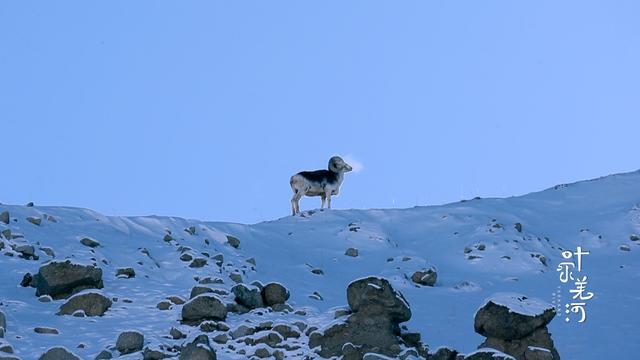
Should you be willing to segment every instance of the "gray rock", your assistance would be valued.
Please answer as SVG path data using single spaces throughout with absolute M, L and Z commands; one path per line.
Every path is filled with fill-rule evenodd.
M 237 238 L 233 236 L 229 235 L 227 235 L 227 241 L 231 247 L 238 249 L 240 245 L 240 240 Z
M 434 354 L 429 357 L 429 360 L 456 360 L 458 353 L 457 351 L 446 347 L 442 347 L 437 349 L 437 350 Z
M 254 355 L 255 356 L 259 358 L 267 358 L 271 356 L 271 355 L 268 349 L 264 347 L 260 347 L 255 350 Z
M 413 282 L 421 285 L 430 286 L 434 286 L 437 280 L 437 271 L 433 268 L 424 269 L 419 271 L 414 272 L 411 278 Z
M 93 239 L 88 237 L 85 237 L 80 240 L 80 243 L 88 247 L 94 248 L 100 246 L 100 243 L 97 241 Z
M 242 275 L 239 273 L 235 272 L 230 274 L 229 273 L 229 278 L 236 283 L 242 283 Z
M 214 292 L 212 288 L 201 286 L 194 286 L 191 291 L 190 295 L 190 299 L 191 299 L 201 294 L 208 293 L 212 293 Z
M 9 224 L 10 220 L 10 216 L 8 211 L 3 211 L 5 212 L 0 213 L 0 222 L 4 223 L 5 224 Z
M 179 357 L 179 360 L 216 360 L 216 354 L 214 350 L 210 346 L 208 336 L 200 335 L 192 342 L 186 345 L 182 350 Z
M 42 219 L 41 218 L 33 217 L 27 217 L 27 221 L 37 226 L 40 226 L 42 221 Z
M 490 348 L 495 349 L 512 356 L 519 360 L 543 359 L 546 360 L 559 360 L 560 358 L 549 333 L 546 326 L 534 330 L 534 332 L 520 339 L 511 340 L 507 340 L 490 337 L 485 340 L 480 346 L 480 348 Z
M 52 334 L 56 335 L 60 333 L 59 332 L 57 329 L 48 327 L 35 327 L 34 330 L 35 333 L 42 334 Z
M 108 360 L 113 358 L 113 356 L 111 352 L 107 350 L 103 350 L 96 356 L 95 360 Z
M 132 353 L 143 350 L 144 340 L 144 336 L 140 332 L 136 331 L 125 331 L 120 334 L 117 339 L 116 344 L 116 349 L 122 354 L 127 354 Z
M 209 319 L 216 320 L 226 320 L 227 311 L 226 307 L 216 295 L 202 294 L 193 298 L 183 305 L 182 312 L 182 320 L 188 322 L 192 321 L 196 322 Z
M 301 333 L 287 324 L 278 324 L 272 328 L 275 332 L 279 333 L 284 339 L 295 338 L 299 338 L 301 335 Z
M 282 284 L 275 282 L 271 282 L 264 286 L 262 290 L 262 295 L 264 303 L 268 306 L 272 306 L 278 304 L 283 304 L 289 299 L 290 295 L 289 291 Z
M 15 246 L 14 250 L 22 255 L 22 257 L 27 258 L 27 259 L 35 256 L 35 249 L 33 245 L 27 244 L 22 244 L 20 245 Z
M 86 316 L 101 316 L 109 309 L 112 304 L 110 299 L 98 292 L 90 291 L 74 295 L 68 299 L 60 308 L 57 314 L 60 315 L 74 315 L 79 310 L 83 311 Z
M 375 313 L 381 312 L 389 315 L 391 319 L 397 322 L 401 322 L 408 321 L 411 317 L 411 311 L 408 303 L 402 294 L 394 290 L 386 279 L 372 276 L 351 282 L 348 286 L 347 291 L 347 298 L 350 308 L 355 312 L 361 311 Z
M 348 256 L 352 257 L 356 257 L 360 254 L 359 253 L 358 249 L 354 248 L 349 248 L 345 251 L 345 255 Z
M 145 347 L 142 354 L 143 356 L 143 360 L 160 360 L 172 357 L 174 355 L 172 354 L 168 354 L 164 352 L 157 348 L 153 348 L 146 346 L 148 347 Z
M 637 234 L 633 234 L 631 235 L 630 235 L 629 239 L 632 241 L 638 241 L 640 240 L 640 236 L 636 235 Z
M 254 344 L 265 344 L 271 347 L 275 347 L 279 344 L 283 342 L 284 340 L 282 336 L 276 332 L 272 331 L 267 332 L 267 333 L 260 336 L 254 339 Z
M 80 358 L 63 347 L 54 347 L 47 350 L 44 354 L 40 356 L 39 360 L 80 360 Z
M 7 329 L 6 316 L 3 311 L 0 310 L 0 328 Z
M 207 264 L 207 260 L 208 259 L 199 257 L 194 259 L 193 260 L 189 265 L 189 267 L 194 268 L 200 268 L 206 265 Z
M 624 245 L 620 245 L 619 249 L 622 251 L 631 251 L 631 247 L 630 249 L 629 245 L 623 244 Z
M 34 277 L 33 283 L 36 288 L 36 296 L 49 295 L 54 299 L 61 299 L 85 289 L 94 288 L 99 289 L 103 287 L 102 276 L 102 270 L 92 265 L 82 265 L 73 263 L 69 260 L 62 262 L 56 261 L 52 261 L 40 267 L 39 271 Z
M 482 348 L 464 357 L 464 360 L 517 360 L 509 355 L 501 352 L 497 350 L 488 348 Z
M 487 301 L 478 311 L 475 316 L 474 328 L 476 332 L 484 336 L 507 340 L 521 339 L 538 329 L 547 325 L 553 318 L 556 314 L 555 309 L 552 305 L 536 299 L 530 299 L 523 295 L 510 293 L 504 293 L 496 295 Z
M 231 290 L 235 296 L 235 301 L 244 306 L 250 309 L 260 308 L 264 306 L 262 296 L 259 288 L 251 285 L 242 284 L 238 284 L 233 286 Z
M 173 326 L 170 330 L 170 334 L 172 338 L 176 340 L 179 339 L 186 338 L 186 334 L 185 334 L 181 331 L 178 329 L 174 327 Z
M 132 278 L 136 276 L 135 271 L 133 268 L 129 267 L 125 268 L 121 268 L 117 269 L 116 275 L 117 277 L 126 278 Z
M 516 223 L 514 224 L 514 228 L 515 228 L 517 232 L 521 233 L 522 231 L 522 224 L 520 223 Z
M 251 335 L 255 333 L 255 329 L 246 325 L 241 325 L 237 327 L 237 328 L 230 332 L 230 334 L 231 338 L 235 340 L 236 339 L 247 336 L 247 335 Z
M 160 302 L 155 306 L 158 308 L 158 309 L 164 311 L 164 310 L 168 310 L 171 308 L 172 304 L 169 300 L 164 300 Z

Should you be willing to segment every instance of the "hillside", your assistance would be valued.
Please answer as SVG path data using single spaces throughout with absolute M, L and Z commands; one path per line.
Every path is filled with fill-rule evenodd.
M 230 312 L 225 321 L 232 330 L 245 322 L 304 323 L 304 327 L 316 326 L 320 328 L 334 321 L 334 308 L 347 306 L 346 287 L 353 280 L 371 275 L 385 277 L 406 299 L 413 315 L 405 324 L 409 331 L 419 332 L 431 351 L 445 345 L 462 353 L 472 353 L 485 338 L 474 332 L 474 315 L 485 299 L 499 292 L 519 293 L 551 303 L 560 310 L 548 327 L 556 347 L 563 359 L 632 359 L 640 354 L 639 316 L 636 310 L 640 304 L 640 242 L 634 234 L 640 234 L 640 171 L 564 185 L 522 196 L 500 199 L 477 199 L 444 205 L 398 209 L 308 211 L 300 215 L 251 225 L 202 221 L 160 216 L 118 217 L 78 208 L 0 205 L 0 213 L 9 212 L 9 223 L 0 222 L 0 244 L 0 310 L 6 314 L 7 329 L 1 343 L 10 344 L 18 358 L 35 360 L 50 347 L 62 345 L 83 359 L 94 359 L 98 353 L 113 346 L 121 331 L 131 329 L 144 333 L 144 345 L 154 348 L 184 344 L 203 332 L 196 326 L 180 323 L 182 305 L 165 302 L 168 296 L 178 296 L 187 301 L 193 286 L 202 285 L 229 291 L 236 282 L 279 282 L 289 290 L 291 311 L 254 310 L 243 314 Z M 37 298 L 35 288 L 20 286 L 26 273 L 35 275 L 44 262 L 69 259 L 80 264 L 94 264 L 102 270 L 102 294 L 115 301 L 102 317 L 83 317 L 56 315 L 64 300 Z M 583 273 L 589 277 L 588 289 L 596 295 L 586 303 L 587 321 L 579 324 L 575 315 L 566 323 L 563 305 L 570 300 L 569 287 L 560 282 L 556 269 L 563 249 L 575 250 L 578 245 L 591 253 L 583 259 Z M 242 359 L 254 353 L 256 347 L 231 340 L 225 344 L 211 343 L 219 359 Z M 288 340 L 291 350 L 282 350 L 287 359 L 311 353 L 303 330 L 300 338 Z M 435 286 L 419 286 L 410 280 L 415 271 L 431 267 L 438 272 Z M 167 337 L 172 326 L 187 335 L 186 340 Z M 55 328 L 60 334 L 36 334 L 34 327 Z M 133 268 L 135 277 L 115 276 L 120 268 Z M 121 358 L 142 359 L 139 351 Z M 357 256 L 344 255 L 348 248 L 357 249 Z M 227 303 L 233 302 L 233 294 L 225 295 L 220 296 Z M 157 305 L 164 301 L 168 309 L 160 310 Z M 28 245 L 32 245 L 36 259 L 29 254 Z M 212 338 L 221 331 L 205 333 Z

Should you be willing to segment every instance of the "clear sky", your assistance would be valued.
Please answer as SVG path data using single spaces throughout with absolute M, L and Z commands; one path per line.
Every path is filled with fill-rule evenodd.
M 289 176 L 298 171 L 325 168 L 330 155 L 346 155 L 360 164 L 360 172 L 347 174 L 340 197 L 333 201 L 334 208 L 381 208 L 439 204 L 476 196 L 487 197 L 519 195 L 561 183 L 640 169 L 640 2 L 636 1 L 467 1 L 4 1 L 0 3 L 0 202 L 87 207 L 111 215 L 163 215 L 253 223 L 290 214 Z M 303 200 L 302 208 L 319 207 L 319 198 Z

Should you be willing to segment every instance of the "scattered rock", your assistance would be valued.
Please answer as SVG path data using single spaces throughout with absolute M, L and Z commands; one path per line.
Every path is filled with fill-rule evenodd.
M 264 347 L 260 347 L 255 350 L 254 355 L 255 356 L 259 358 L 267 358 L 271 356 L 271 355 L 268 349 Z
M 85 316 L 101 316 L 109 309 L 112 304 L 111 300 L 98 292 L 92 291 L 77 294 L 68 299 L 60 308 L 57 314 L 60 315 L 74 315 L 79 310 L 83 311 Z
M 630 235 L 629 239 L 632 241 L 638 241 L 640 240 L 640 236 L 636 235 L 637 234 L 633 234 L 631 235 Z
M 113 358 L 113 356 L 111 352 L 107 350 L 103 350 L 96 356 L 95 360 L 108 360 Z
M 281 335 L 284 339 L 294 338 L 298 338 L 302 335 L 301 334 L 298 330 L 296 330 L 291 326 L 287 324 L 278 324 L 271 329 Z
M 156 306 L 158 309 L 164 311 L 164 310 L 168 310 L 171 308 L 172 304 L 171 302 L 167 300 L 162 300 L 164 301 L 159 302 Z
M 202 320 L 225 320 L 227 313 L 226 307 L 216 295 L 202 294 L 193 298 L 183 305 L 182 312 L 182 320 L 187 322 L 191 321 L 198 322 Z
M 190 299 L 192 299 L 197 296 L 201 294 L 208 293 L 212 293 L 215 291 L 214 290 L 208 287 L 202 286 L 194 286 L 191 291 L 190 295 Z
M 265 344 L 271 347 L 275 347 L 279 344 L 284 341 L 283 337 L 279 334 L 278 333 L 273 331 L 270 331 L 265 334 L 261 336 L 254 339 L 254 344 Z
M 256 266 L 256 262 L 255 258 L 251 257 L 253 258 L 250 258 L 246 259 L 246 262 L 251 264 L 255 266 Z
M 458 351 L 445 347 L 439 347 L 436 352 L 429 357 L 429 360 L 456 360 L 458 355 Z
M 34 207 L 34 202 L 29 202 L 24 206 L 29 207 Z
M 184 231 L 188 233 L 193 236 L 194 235 L 196 234 L 196 228 L 195 226 L 191 226 L 189 227 L 184 229 Z
M 0 213 L 0 222 L 1 222 L 8 225 L 10 221 L 10 216 L 8 211 L 3 211 L 5 212 Z
M 27 221 L 37 226 L 40 226 L 42 221 L 42 219 L 41 218 L 31 217 L 27 217 Z
M 311 270 L 312 273 L 318 275 L 324 275 L 324 271 L 322 269 L 318 268 L 315 268 Z
M 619 249 L 622 251 L 631 251 L 631 249 L 628 245 L 624 244 L 622 245 L 620 245 Z
M 240 240 L 237 238 L 233 236 L 229 235 L 227 235 L 227 241 L 231 247 L 238 249 L 240 245 Z
M 116 349 L 122 354 L 127 354 L 132 353 L 143 350 L 144 340 L 144 336 L 140 332 L 136 331 L 125 331 L 120 334 L 117 339 L 116 344 Z
M 172 338 L 176 340 L 179 339 L 185 338 L 188 336 L 178 329 L 174 327 L 173 326 L 170 330 L 170 334 Z
M 189 265 L 189 267 L 194 268 L 200 268 L 206 265 L 207 263 L 207 259 L 205 258 L 197 257 L 199 258 L 195 258 Z
M 474 352 L 467 355 L 463 360 L 515 360 L 513 357 L 506 354 L 497 350 L 490 348 L 481 348 Z
M 185 300 L 178 296 L 174 296 L 176 295 L 172 296 L 168 296 L 167 299 L 172 302 L 172 303 L 177 305 L 181 305 L 185 303 Z
M 349 248 L 345 251 L 345 255 L 348 256 L 352 257 L 356 257 L 360 254 L 359 253 L 358 249 L 354 248 Z
M 121 268 L 117 269 L 117 271 L 116 276 L 119 278 L 132 278 L 136 276 L 135 271 L 133 268 L 129 267 L 125 268 Z
M 161 349 L 157 348 L 153 348 L 149 346 L 145 347 L 142 354 L 143 358 L 143 360 L 161 360 L 172 357 L 175 355 L 173 354 L 168 354 L 164 352 Z
M 255 333 L 255 329 L 246 325 L 241 325 L 237 327 L 237 328 L 230 332 L 230 335 L 233 340 L 250 335 L 254 334 Z
M 172 236 L 169 234 L 165 234 L 163 238 L 163 241 L 168 242 L 172 241 L 173 240 L 174 240 Z
M 484 251 L 486 249 L 486 245 L 484 244 L 479 244 L 475 247 L 480 251 Z
M 516 223 L 514 224 L 514 228 L 515 228 L 517 232 L 521 233 L 522 231 L 522 224 L 520 223 Z
M 262 290 L 262 296 L 264 303 L 268 306 L 272 306 L 278 304 L 284 304 L 288 300 L 290 296 L 290 292 L 281 284 L 276 282 L 272 282 L 264 286 Z
M 57 329 L 48 327 L 35 327 L 34 330 L 35 333 L 42 334 L 55 334 L 55 335 L 59 334 L 59 331 Z
M 37 261 L 37 257 L 35 254 L 35 249 L 33 245 L 27 244 L 22 244 L 14 247 L 14 251 L 20 253 L 20 256 L 26 259 L 28 259 L 32 258 Z
M 242 276 L 240 273 L 236 272 L 229 274 L 229 278 L 236 283 L 242 283 Z
M 99 289 L 103 287 L 102 276 L 102 270 L 92 265 L 82 265 L 73 263 L 69 260 L 62 262 L 56 261 L 52 261 L 40 267 L 39 272 L 35 275 L 31 285 L 36 287 L 36 296 L 49 295 L 54 299 L 58 299 L 65 298 L 84 289 L 94 288 Z
M 209 338 L 204 335 L 200 335 L 194 339 L 194 341 L 186 345 L 182 350 L 179 357 L 179 360 L 216 360 L 216 354 L 214 350 L 210 348 Z
M 238 284 L 233 286 L 231 290 L 235 296 L 235 301 L 244 306 L 250 309 L 260 308 L 264 306 L 263 300 L 260 289 L 255 286 L 243 284 Z
M 47 350 L 44 354 L 40 356 L 39 360 L 80 360 L 80 358 L 63 347 L 54 347 Z
M 434 267 L 414 272 L 412 276 L 411 275 L 411 280 L 415 283 L 422 285 L 429 286 L 434 286 L 436 282 L 437 278 L 437 273 Z
M 97 241 L 93 239 L 88 237 L 85 237 L 80 240 L 80 242 L 81 244 L 88 247 L 93 248 L 100 246 L 100 243 Z
M 6 316 L 0 309 L 0 328 L 3 328 L 1 329 L 5 330 L 7 329 Z M 0 338 L 2 337 L 1 335 Z

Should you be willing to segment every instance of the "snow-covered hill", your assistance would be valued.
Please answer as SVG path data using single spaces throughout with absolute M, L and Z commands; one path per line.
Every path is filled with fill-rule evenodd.
M 130 217 L 107 216 L 79 208 L 0 205 L 0 212 L 9 212 L 9 224 L 0 223 L 4 248 L 0 252 L 0 310 L 7 315 L 5 340 L 22 359 L 37 359 L 48 347 L 65 346 L 83 359 L 91 359 L 114 344 L 122 330 L 133 329 L 145 334 L 145 345 L 180 344 L 203 332 L 197 328 L 179 323 L 181 306 L 173 304 L 169 310 L 159 310 L 157 304 L 174 294 L 188 300 L 191 288 L 207 277 L 220 279 L 225 283 L 208 285 L 229 290 L 235 283 L 228 275 L 240 274 L 244 283 L 278 281 L 290 290 L 292 311 L 229 314 L 226 322 L 232 329 L 246 321 L 300 322 L 319 327 L 333 321 L 335 308 L 347 305 L 346 288 L 351 281 L 371 274 L 386 277 L 409 302 L 413 315 L 406 324 L 410 331 L 418 331 L 432 350 L 446 345 L 466 354 L 475 350 L 484 338 L 474 332 L 473 317 L 484 299 L 497 292 L 517 292 L 555 304 L 560 311 L 549 327 L 562 359 L 634 359 L 640 354 L 640 284 L 640 241 L 632 235 L 640 233 L 640 171 L 565 185 L 522 196 L 503 199 L 477 199 L 444 205 L 398 209 L 309 211 L 297 216 L 251 225 L 202 221 L 160 216 Z M 19 286 L 26 273 L 36 274 L 43 263 L 55 258 L 96 265 L 103 270 L 104 295 L 117 299 L 103 317 L 79 317 L 55 315 L 64 300 L 40 301 L 33 288 Z M 587 321 L 579 324 L 574 313 L 566 323 L 563 305 L 570 300 L 569 287 L 561 283 L 556 268 L 563 249 L 575 250 L 578 245 L 591 253 L 583 258 L 583 273 L 588 276 L 588 289 L 596 295 L 586 303 Z M 212 343 L 220 359 L 246 357 L 237 351 L 253 354 L 252 346 L 231 342 L 234 346 Z M 438 275 L 436 286 L 418 286 L 409 279 L 415 271 L 434 266 Z M 15 249 L 24 244 L 33 244 L 37 260 L 23 258 Z M 290 343 L 301 348 L 285 354 L 291 359 L 308 350 L 305 336 Z M 189 335 L 187 340 L 167 338 L 172 326 Z M 117 269 L 130 267 L 136 271 L 134 278 L 116 277 Z M 34 333 L 34 327 L 56 328 L 59 335 Z M 189 257 L 206 259 L 206 266 L 192 267 Z M 81 243 L 82 238 L 96 239 L 100 245 L 92 248 Z M 241 240 L 238 249 L 229 244 L 227 234 Z M 356 248 L 358 256 L 345 256 L 347 248 Z M 141 358 L 140 352 L 122 358 Z

